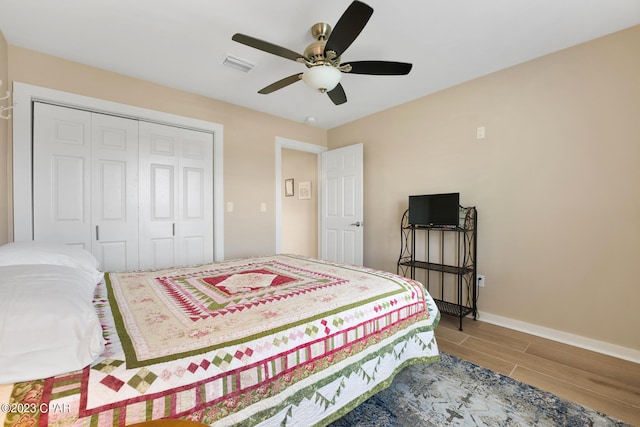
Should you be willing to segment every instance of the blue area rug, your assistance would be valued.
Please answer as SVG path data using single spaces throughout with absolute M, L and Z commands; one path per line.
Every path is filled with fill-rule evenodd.
M 398 374 L 389 388 L 382 391 L 330 425 L 332 427 L 479 426 L 624 426 L 628 425 L 598 412 L 560 398 L 552 394 L 442 352 L 440 363 L 428 365 L 415 365 L 407 367 Z

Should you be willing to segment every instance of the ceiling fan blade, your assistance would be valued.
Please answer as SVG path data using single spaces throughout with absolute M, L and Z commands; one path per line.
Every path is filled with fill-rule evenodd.
M 232 36 L 232 40 L 251 47 L 291 60 L 296 61 L 300 58 L 305 58 L 304 56 L 291 50 L 256 38 L 239 33 L 237 33 Z
M 355 61 L 355 62 L 346 63 L 352 67 L 349 73 L 354 74 L 385 75 L 406 75 L 411 71 L 412 67 L 411 63 L 385 61 Z M 342 66 L 347 64 L 341 64 Z
M 298 81 L 302 79 L 302 73 L 292 75 L 284 78 L 267 86 L 259 91 L 257 93 L 264 94 L 268 94 L 285 87 Z
M 327 93 L 329 97 L 335 105 L 339 105 L 347 102 L 347 98 L 343 88 L 341 84 L 339 83 L 335 88 L 328 92 Z
M 330 51 L 334 51 L 338 57 L 342 55 L 357 37 L 366 25 L 373 12 L 371 7 L 359 1 L 353 1 L 343 14 L 336 24 L 327 41 L 325 47 L 325 52 Z

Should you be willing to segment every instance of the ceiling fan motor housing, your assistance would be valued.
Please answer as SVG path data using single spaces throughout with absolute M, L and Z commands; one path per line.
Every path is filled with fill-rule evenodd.
M 311 63 L 304 62 L 309 68 L 317 65 L 322 65 L 326 63 L 336 66 L 339 65 L 340 57 L 325 55 L 325 46 L 331 32 L 331 26 L 326 23 L 316 23 L 311 28 L 311 33 L 316 41 L 315 41 L 308 45 L 304 52 L 304 56 L 309 59 Z

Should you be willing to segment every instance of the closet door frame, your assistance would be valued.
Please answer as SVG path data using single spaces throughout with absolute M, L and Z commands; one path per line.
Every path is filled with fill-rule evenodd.
M 110 114 L 118 116 L 213 133 L 213 169 L 214 261 L 224 261 L 223 158 L 223 125 L 215 123 L 99 99 L 65 92 L 18 82 L 13 82 L 13 98 L 14 104 L 13 117 L 13 201 L 14 241 L 26 241 L 33 240 L 32 167 L 32 130 L 33 114 L 32 103 L 38 101 L 105 114 Z

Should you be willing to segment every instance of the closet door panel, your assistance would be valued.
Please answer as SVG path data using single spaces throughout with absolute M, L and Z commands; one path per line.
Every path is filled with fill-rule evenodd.
M 157 238 L 153 238 L 148 242 L 151 250 L 149 255 L 153 262 L 149 268 L 167 268 L 175 265 L 175 239 L 172 237 L 168 237 L 164 238 L 161 237 Z
M 137 120 L 92 113 L 92 171 L 93 175 L 92 186 L 92 244 L 93 252 L 100 262 L 102 269 L 106 271 L 128 271 L 138 269 L 138 124 Z
M 174 222 L 175 200 L 175 174 L 173 165 L 151 164 L 149 169 L 150 175 L 150 200 L 151 218 L 153 222 Z
M 85 163 L 86 158 L 70 156 L 51 155 L 51 179 L 50 183 L 51 187 L 52 203 L 52 215 L 51 219 L 57 223 L 74 222 L 79 223 L 83 222 L 85 215 L 84 179 Z
M 200 264 L 213 261 L 213 134 L 188 130 L 182 130 L 182 151 L 180 159 L 181 180 L 180 217 L 180 227 L 182 264 L 187 265 Z
M 184 218 L 188 220 L 204 220 L 204 170 L 201 168 L 183 168 L 183 183 L 184 205 Z
M 140 122 L 140 226 L 141 268 L 161 268 L 173 266 L 200 264 L 213 261 L 213 135 L 208 133 L 143 122 Z
M 180 145 L 179 130 L 172 127 L 144 122 L 140 122 L 140 138 L 139 142 L 140 172 L 139 204 L 140 208 L 139 238 L 140 252 L 140 268 L 145 269 L 165 268 L 180 265 L 176 241 L 178 177 L 176 173 L 179 161 L 177 154 Z
M 34 103 L 33 168 L 33 196 L 34 240 L 62 243 L 78 246 L 91 250 L 90 225 L 90 172 L 91 140 L 90 136 L 91 114 L 83 111 L 41 103 Z

